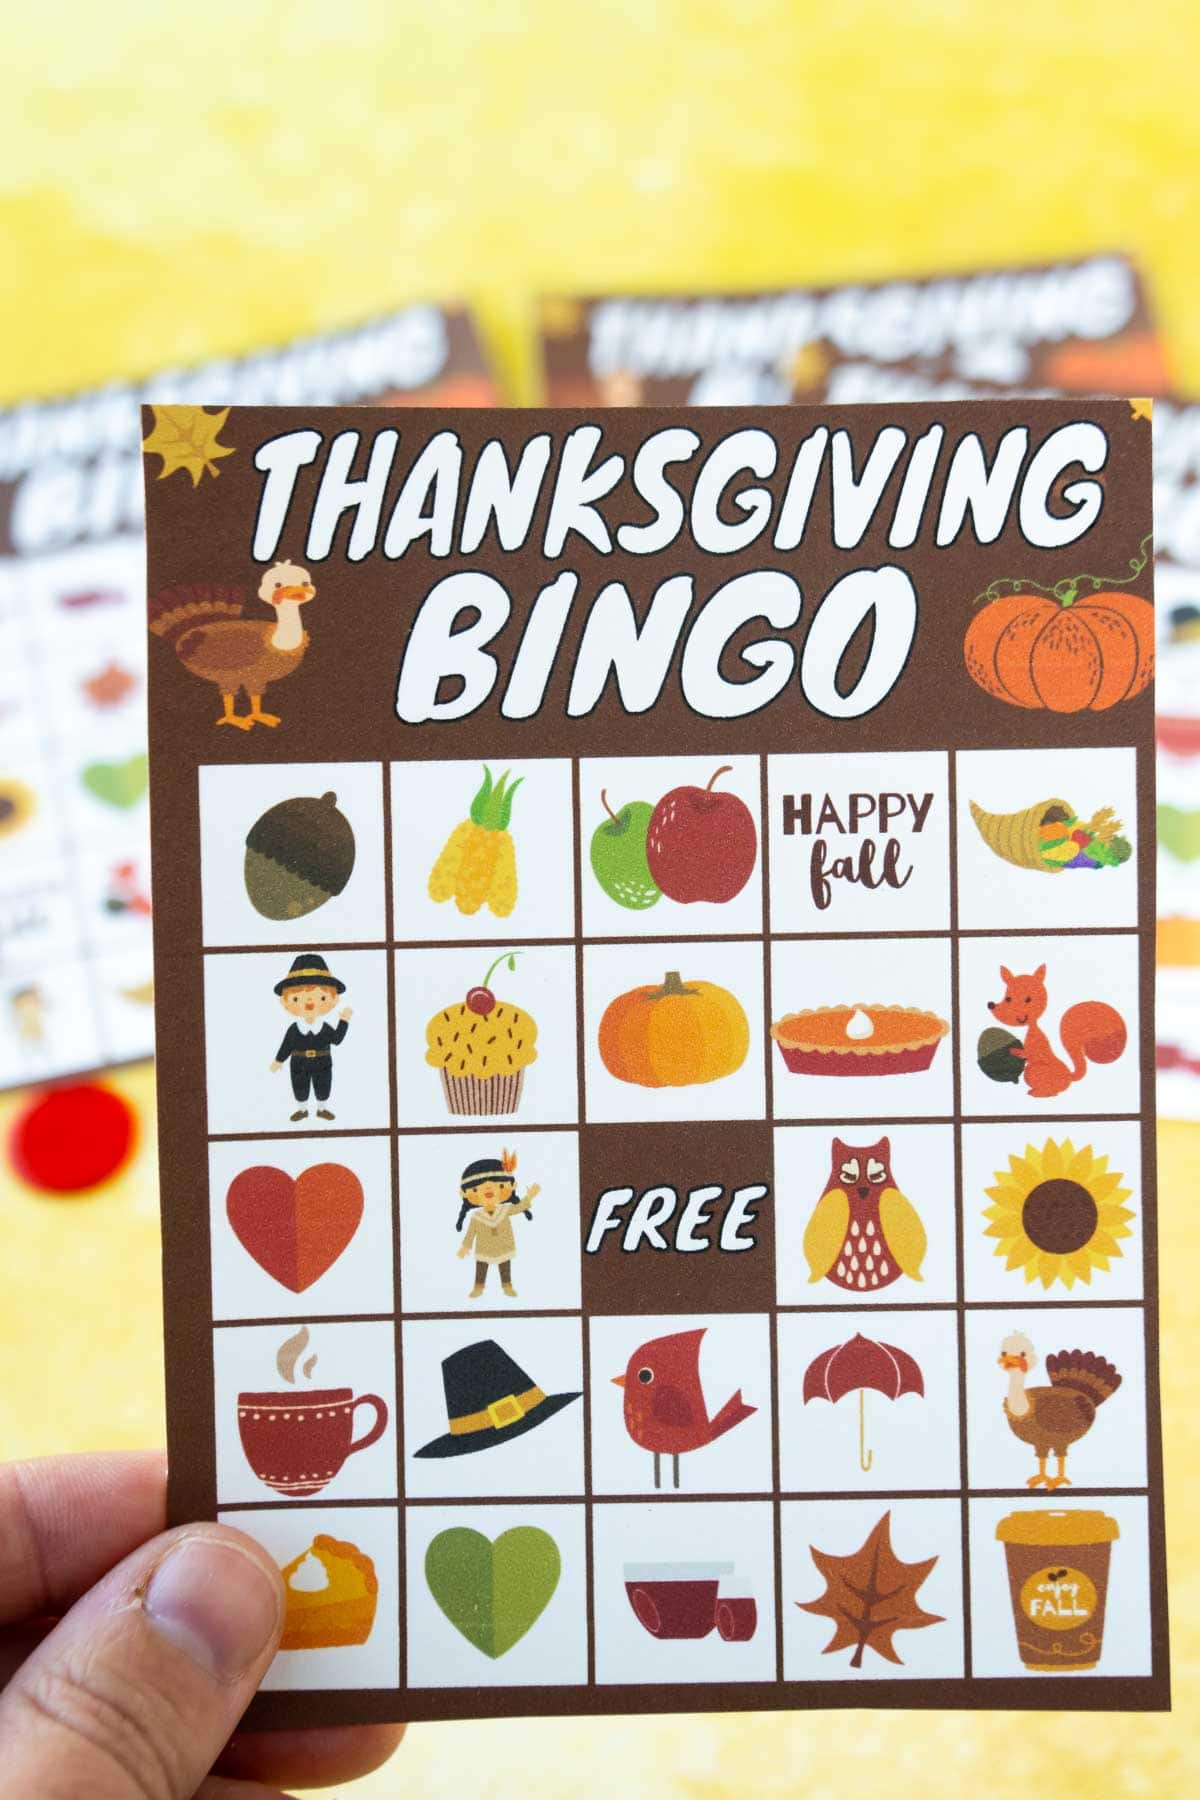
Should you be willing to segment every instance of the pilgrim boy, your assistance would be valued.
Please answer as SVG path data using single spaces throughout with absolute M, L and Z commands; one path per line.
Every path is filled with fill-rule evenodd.
M 276 1073 L 289 1058 L 292 1089 L 299 1108 L 290 1114 L 292 1123 L 307 1118 L 310 1089 L 317 1101 L 317 1118 L 332 1120 L 335 1115 L 327 1107 L 332 1085 L 332 1047 L 344 1041 L 353 1009 L 342 1007 L 336 1027 L 326 1020 L 346 986 L 332 975 L 323 956 L 307 950 L 296 957 L 287 975 L 273 987 L 285 1010 L 293 1017 L 269 1069 Z
M 516 1153 L 502 1151 L 501 1159 L 485 1158 L 470 1163 L 464 1170 L 460 1181 L 461 1203 L 456 1229 L 461 1231 L 469 1213 L 471 1218 L 457 1256 L 464 1259 L 473 1248 L 475 1256 L 475 1283 L 468 1296 L 475 1300 L 483 1295 L 489 1266 L 498 1265 L 501 1290 L 507 1298 L 517 1297 L 511 1281 L 511 1267 L 516 1247 L 511 1221 L 519 1212 L 531 1218 L 530 1208 L 541 1188 L 532 1183 L 521 1200 L 515 1198 Z

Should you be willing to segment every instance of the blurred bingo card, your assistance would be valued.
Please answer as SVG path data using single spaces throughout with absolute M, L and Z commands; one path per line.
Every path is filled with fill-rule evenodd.
M 1158 642 L 1158 862 L 1159 1112 L 1168 1117 L 1200 1119 L 1200 478 L 1200 405 L 1158 401 L 1154 408 L 1156 576 L 1160 602 Z
M 498 394 L 467 312 L 417 304 L 352 330 L 302 339 L 278 349 L 0 412 L 0 1087 L 140 1058 L 153 1050 L 145 704 L 145 647 L 140 600 L 144 577 L 137 411 L 143 400 L 161 404 L 151 468 L 195 482 L 220 460 L 207 458 L 203 436 L 189 441 L 174 427 L 175 408 L 200 396 L 224 401 L 475 406 L 495 403 Z
M 195 409 L 177 425 L 204 455 L 163 478 L 147 409 L 149 701 L 172 1519 L 219 1516 L 257 1535 L 285 1573 L 287 1626 L 254 1716 L 276 1726 L 385 1718 L 858 1706 L 1156 1709 L 1169 1702 L 1157 1357 L 1154 1150 L 1154 748 L 1150 418 L 1128 400 L 989 400 L 694 412 L 411 412 L 399 427 L 371 409 Z
M 1077 261 L 757 293 L 547 298 L 541 302 L 540 323 L 546 401 L 562 406 L 786 403 L 825 400 L 843 403 L 954 398 L 1011 391 L 1162 394 L 1168 387 L 1164 355 L 1138 271 L 1124 256 L 1106 253 Z

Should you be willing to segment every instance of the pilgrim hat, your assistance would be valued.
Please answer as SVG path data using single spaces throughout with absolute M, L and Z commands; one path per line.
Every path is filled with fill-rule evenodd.
M 581 1396 L 579 1391 L 548 1395 L 531 1381 L 527 1373 L 493 1340 L 485 1340 L 462 1348 L 443 1359 L 442 1370 L 449 1432 L 434 1439 L 415 1452 L 419 1458 L 444 1458 L 472 1453 L 524 1435 Z
M 307 986 L 326 986 L 334 988 L 339 994 L 345 992 L 345 984 L 332 975 L 324 957 L 315 952 L 305 951 L 296 957 L 287 975 L 274 986 L 275 995 L 282 995 L 286 989 Z

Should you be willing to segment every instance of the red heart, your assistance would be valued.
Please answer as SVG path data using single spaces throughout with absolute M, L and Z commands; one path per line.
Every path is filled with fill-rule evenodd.
M 343 1165 L 324 1163 L 304 1169 L 296 1179 L 274 1166 L 257 1165 L 240 1172 L 229 1186 L 226 1202 L 227 1216 L 238 1240 L 261 1268 L 295 1294 L 307 1289 L 335 1263 L 353 1237 L 363 1214 L 363 1189 L 357 1176 Z

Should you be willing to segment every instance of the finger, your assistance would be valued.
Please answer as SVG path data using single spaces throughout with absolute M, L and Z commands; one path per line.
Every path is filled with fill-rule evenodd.
M 222 1772 L 242 1779 L 311 1789 L 346 1784 L 370 1773 L 386 1762 L 399 1746 L 405 1731 L 404 1725 L 370 1726 L 236 1734 L 217 1764 Z
M 26 1621 L 9 1627 L 0 1633 L 0 1691 L 4 1688 L 14 1673 L 56 1626 L 57 1619 L 48 1618 Z
M 212 1777 L 201 1785 L 194 1800 L 292 1800 L 291 1796 L 285 1795 L 279 1790 L 265 1788 L 258 1783 Z
M 293 1800 L 292 1796 L 285 1795 L 279 1790 L 266 1788 L 257 1783 L 212 1777 L 201 1785 L 194 1800 Z
M 130 1552 L 164 1529 L 166 1458 L 159 1452 L 63 1456 L 0 1466 L 0 1625 L 63 1611 Z
M 178 1528 L 131 1554 L 81 1599 L 18 1671 L 0 1699 L 0 1725 L 6 1792 L 56 1800 L 191 1800 L 236 1726 L 277 1648 L 283 1613 L 283 1592 L 278 1570 L 263 1550 L 244 1534 L 213 1523 Z

